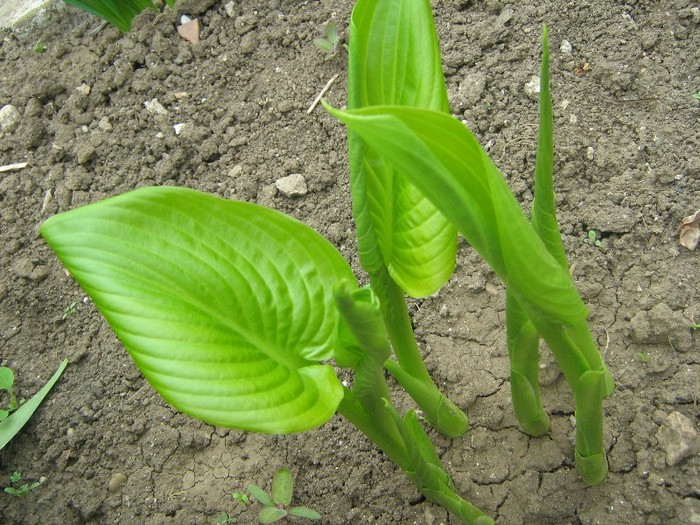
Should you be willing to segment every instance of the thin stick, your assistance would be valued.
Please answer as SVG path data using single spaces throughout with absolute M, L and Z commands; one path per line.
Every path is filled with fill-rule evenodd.
M 313 111 L 327 91 L 328 91 L 333 83 L 339 76 L 339 74 L 335 74 L 326 84 L 308 109 L 306 114 L 310 114 Z
M 0 173 L 5 172 L 19 170 L 24 168 L 28 165 L 27 161 L 22 163 L 18 163 L 0 166 Z

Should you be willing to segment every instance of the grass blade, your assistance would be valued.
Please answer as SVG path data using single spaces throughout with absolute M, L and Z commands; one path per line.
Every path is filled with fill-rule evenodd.
M 23 404 L 7 418 L 0 422 L 0 450 L 19 432 L 28 421 L 60 377 L 68 364 L 68 360 L 64 359 L 57 370 L 45 385 L 31 398 Z

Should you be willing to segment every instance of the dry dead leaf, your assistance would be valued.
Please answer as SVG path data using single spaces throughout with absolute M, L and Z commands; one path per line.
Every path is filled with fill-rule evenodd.
M 198 19 L 193 19 L 177 27 L 177 31 L 181 37 L 193 44 L 199 43 L 200 24 Z
M 679 243 L 690 250 L 694 250 L 700 242 L 700 209 L 692 215 L 683 218 L 681 222 Z

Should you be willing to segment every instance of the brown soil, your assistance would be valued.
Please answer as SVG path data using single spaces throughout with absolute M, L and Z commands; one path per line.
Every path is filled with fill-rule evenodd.
M 290 436 L 266 436 L 214 428 L 174 412 L 148 386 L 89 300 L 66 273 L 36 231 L 39 224 L 53 214 L 145 185 L 173 184 L 264 204 L 295 216 L 328 237 L 358 269 L 348 191 L 344 128 L 320 108 L 307 115 L 310 102 L 333 75 L 340 74 L 326 98 L 339 107 L 345 100 L 346 57 L 343 50 L 328 60 L 312 43 L 334 19 L 345 37 L 351 0 L 236 0 L 230 17 L 222 0 L 185 0 L 175 12 L 145 13 L 126 36 L 109 27 L 95 33 L 99 21 L 71 8 L 52 8 L 43 23 L 2 34 L 0 105 L 13 104 L 21 114 L 17 129 L 0 134 L 0 165 L 28 162 L 23 170 L 0 173 L 0 364 L 16 370 L 20 394 L 27 398 L 45 382 L 65 356 L 71 361 L 64 375 L 25 429 L 0 454 L 0 486 L 18 469 L 27 481 L 47 479 L 24 499 L 0 494 L 0 524 L 209 524 L 224 510 L 245 524 L 254 523 L 257 504 L 246 509 L 229 496 L 252 482 L 266 487 L 278 465 L 289 465 L 297 481 L 296 502 L 322 511 L 324 523 L 436 524 L 457 522 L 442 509 L 422 500 L 404 475 L 355 429 L 338 417 L 314 432 Z M 544 401 L 552 416 L 552 433 L 534 440 L 519 432 L 511 408 L 504 330 L 504 289 L 494 275 L 463 242 L 454 279 L 434 297 L 412 303 L 412 315 L 431 373 L 452 399 L 469 412 L 473 428 L 465 438 L 451 441 L 430 433 L 461 493 L 504 524 L 700 524 L 700 461 L 693 435 L 700 419 L 699 334 L 689 327 L 700 320 L 699 254 L 678 246 L 678 222 L 700 208 L 700 102 L 691 96 L 700 89 L 700 12 L 690 0 L 569 2 L 436 0 L 434 4 L 453 113 L 464 120 L 488 148 L 524 205 L 531 199 L 537 103 L 524 87 L 538 69 L 540 25 L 550 26 L 556 143 L 556 185 L 563 234 L 576 283 L 591 312 L 590 325 L 617 383 L 617 392 L 605 404 L 610 475 L 600 486 L 586 487 L 573 470 L 571 395 L 549 353 L 543 352 Z M 293 199 L 279 194 L 273 182 L 294 172 L 304 175 L 309 193 Z M 192 46 L 176 34 L 180 12 L 201 19 L 202 41 Z M 156 97 L 168 114 L 151 114 L 143 105 Z M 586 241 L 589 230 L 597 231 L 600 247 Z M 676 434 L 677 412 L 689 428 Z M 45 54 L 33 50 L 37 40 L 47 45 Z M 74 302 L 77 311 L 64 319 L 64 310 Z M 178 136 L 173 125 L 185 124 Z

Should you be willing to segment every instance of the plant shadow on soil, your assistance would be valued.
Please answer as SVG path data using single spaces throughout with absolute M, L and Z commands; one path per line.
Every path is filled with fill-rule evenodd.
M 350 0 L 239 0 L 228 13 L 224 1 L 183 0 L 175 11 L 143 14 L 127 36 L 107 27 L 96 33 L 97 19 L 63 6 L 51 7 L 40 24 L 2 33 L 0 105 L 13 104 L 20 115 L 15 128 L 0 132 L 0 165 L 27 162 L 25 169 L 0 173 L 0 365 L 15 369 L 20 396 L 30 397 L 66 356 L 72 363 L 27 427 L 0 454 L 0 486 L 18 469 L 29 483 L 45 476 L 47 481 L 25 498 L 0 495 L 0 524 L 210 524 L 224 510 L 244 523 L 254 523 L 256 507 L 245 509 L 229 497 L 250 482 L 267 487 L 278 466 L 289 465 L 296 479 L 296 502 L 322 511 L 322 523 L 455 524 L 443 509 L 422 500 L 403 474 L 353 427 L 339 418 L 308 434 L 269 437 L 207 426 L 173 411 L 150 389 L 93 306 L 37 235 L 38 224 L 53 214 L 145 185 L 180 185 L 276 208 L 314 227 L 342 251 L 362 280 L 355 254 L 343 127 L 320 108 L 307 115 L 307 108 L 330 77 L 340 75 L 326 96 L 334 106 L 345 104 L 346 57 L 342 49 L 330 59 L 312 45 L 332 19 L 346 39 Z M 461 494 L 505 524 L 683 524 L 700 522 L 700 459 L 692 439 L 699 419 L 698 336 L 689 326 L 700 319 L 697 253 L 677 243 L 679 221 L 700 207 L 700 102 L 691 97 L 699 88 L 700 13 L 688 2 L 523 2 L 441 0 L 433 2 L 453 115 L 465 120 L 494 158 L 524 207 L 531 201 L 538 100 L 525 87 L 538 72 L 540 27 L 546 22 L 550 29 L 555 126 L 555 181 L 562 231 L 576 284 L 590 310 L 590 325 L 617 383 L 617 391 L 605 404 L 610 476 L 598 487 L 585 487 L 573 470 L 572 398 L 554 361 L 544 350 L 542 370 L 544 404 L 552 416 L 552 432 L 536 440 L 519 432 L 511 409 L 504 327 L 504 289 L 495 276 L 462 241 L 454 279 L 435 296 L 411 303 L 411 314 L 431 373 L 447 394 L 470 414 L 472 429 L 465 438 L 451 441 L 430 433 Z M 179 14 L 200 18 L 202 40 L 194 46 L 177 36 Z M 308 186 L 305 194 L 289 198 L 278 191 L 275 180 L 300 173 Z M 149 112 L 143 104 L 156 98 L 165 112 Z M 591 229 L 599 233 L 600 246 L 585 242 Z M 47 46 L 44 54 L 33 50 L 38 40 Z M 63 316 L 71 302 L 76 304 L 74 315 Z M 400 396 L 397 401 L 404 411 L 411 403 Z

